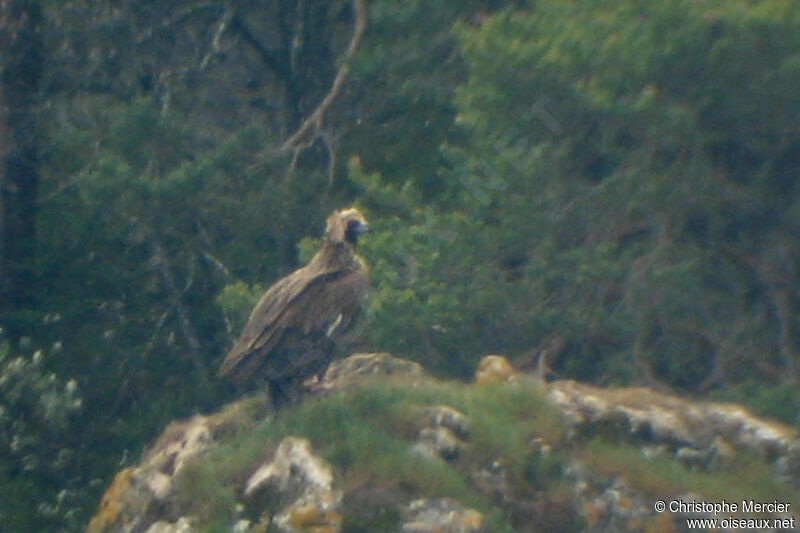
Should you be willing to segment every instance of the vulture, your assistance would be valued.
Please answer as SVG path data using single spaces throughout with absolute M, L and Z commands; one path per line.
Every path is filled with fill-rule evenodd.
M 366 299 L 368 287 L 367 267 L 356 253 L 358 237 L 369 230 L 368 222 L 354 207 L 333 212 L 327 220 L 323 245 L 309 263 L 273 284 L 261 298 L 253 310 L 241 334 L 219 368 L 218 374 L 238 387 L 265 382 L 269 387 L 273 404 L 279 405 L 293 399 L 303 381 L 323 371 L 333 357 L 337 345 L 347 341 L 347 333 L 352 327 Z

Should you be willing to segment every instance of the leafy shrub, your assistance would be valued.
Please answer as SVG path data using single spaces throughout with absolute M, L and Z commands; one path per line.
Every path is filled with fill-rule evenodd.
M 74 438 L 77 428 L 70 424 L 83 407 L 75 379 L 63 380 L 43 367 L 44 353 L 38 350 L 31 356 L 12 356 L 7 343 L 0 346 L 0 492 L 0 522 L 4 527 L 17 531 L 32 531 L 44 526 L 59 524 L 76 527 L 81 517 L 78 508 L 86 497 L 85 487 L 79 487 L 80 480 L 76 472 L 79 438 Z

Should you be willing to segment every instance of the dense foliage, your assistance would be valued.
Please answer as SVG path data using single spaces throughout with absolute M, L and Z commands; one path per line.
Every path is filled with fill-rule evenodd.
M 231 394 L 213 374 L 260 289 L 307 258 L 329 210 L 357 200 L 378 230 L 361 246 L 374 278 L 367 333 L 372 346 L 416 359 L 440 375 L 465 376 L 487 352 L 502 352 L 531 367 L 541 355 L 556 375 L 608 383 L 641 382 L 755 402 L 761 411 L 797 423 L 798 334 L 800 103 L 800 6 L 793 0 L 600 1 L 398 0 L 294 2 L 108 2 L 51 0 L 5 3 L 0 9 L 0 67 L 5 95 L 35 87 L 35 97 L 6 102 L 27 113 L 24 128 L 4 114 L 0 130 L 25 133 L 26 164 L 35 165 L 34 202 L 4 192 L 3 202 L 18 209 L 0 212 L 2 242 L 34 242 L 0 251 L 0 288 L 12 287 L 19 298 L 0 302 L 0 321 L 6 336 L 0 368 L 0 501 L 0 533 L 8 523 L 18 530 L 74 530 L 86 518 L 111 472 L 136 457 L 165 421 L 218 405 Z M 23 61 L 35 61 L 42 74 L 23 86 L 11 75 Z M 65 468 L 40 469 L 59 460 L 59 448 L 70 457 Z M 67 393 L 57 414 L 41 406 Z M 25 454 L 12 447 L 17 433 L 25 438 Z M 327 101 L 320 121 L 306 121 Z M 26 27 L 32 16 L 42 9 L 41 23 Z
M 36 351 L 31 357 L 21 356 L 10 358 L 8 346 L 4 344 L 0 346 L 0 451 L 0 477 L 5 485 L 11 480 L 16 480 L 12 487 L 6 486 L 0 504 L 0 514 L 3 518 L 2 531 L 21 531 L 44 528 L 58 524 L 74 529 L 82 527 L 83 513 L 79 507 L 82 488 L 81 461 L 76 457 L 82 445 L 81 438 L 70 431 L 70 424 L 81 410 L 82 402 L 74 379 L 64 383 L 51 372 L 47 373 L 41 368 L 45 357 L 42 351 Z M 46 486 L 56 490 L 45 491 Z M 58 354 L 51 352 L 50 357 Z
M 718 2 L 666 2 L 646 7 L 634 3 L 598 2 L 589 6 L 568 2 L 539 2 L 531 12 L 505 11 L 476 25 L 463 23 L 456 28 L 469 69 L 468 80 L 457 89 L 457 121 L 467 142 L 439 146 L 444 162 L 439 171 L 448 188 L 432 206 L 422 208 L 416 191 L 366 195 L 381 214 L 404 197 L 407 215 L 391 224 L 412 229 L 374 243 L 376 256 L 394 258 L 395 270 L 375 260 L 379 276 L 412 270 L 415 279 L 408 287 L 389 278 L 376 297 L 376 341 L 390 342 L 393 350 L 445 358 L 445 366 L 495 350 L 520 354 L 560 339 L 551 363 L 561 373 L 585 379 L 620 381 L 640 379 L 696 391 L 754 377 L 794 381 L 797 376 L 797 249 L 792 237 L 798 230 L 797 166 L 800 102 L 792 90 L 798 81 L 798 8 L 791 2 L 731 3 L 722 11 Z

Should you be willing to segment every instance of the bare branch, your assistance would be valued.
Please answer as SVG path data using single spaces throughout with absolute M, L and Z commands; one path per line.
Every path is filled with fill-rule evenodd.
M 200 64 L 199 70 L 204 70 L 213 57 L 222 53 L 223 49 L 222 44 L 222 36 L 230 24 L 233 14 L 233 9 L 226 9 L 218 24 L 213 36 L 209 52 L 205 55 Z
M 355 22 L 352 36 L 343 57 L 342 62 L 329 91 L 314 111 L 309 115 L 296 132 L 289 137 L 277 151 L 281 153 L 291 150 L 299 150 L 309 146 L 314 140 L 323 134 L 323 124 L 326 113 L 340 94 L 349 73 L 350 62 L 359 46 L 366 28 L 368 19 L 368 12 L 364 0 L 354 0 Z M 327 145 L 329 150 L 332 146 Z M 331 155 L 332 160 L 336 159 Z
M 230 21 L 231 28 L 237 31 L 244 41 L 247 44 L 258 53 L 265 65 L 277 73 L 283 80 L 288 80 L 289 76 L 289 68 L 282 59 L 277 51 L 268 49 L 252 32 L 237 13 L 233 15 Z
M 785 245 L 769 246 L 758 256 L 747 254 L 730 247 L 716 247 L 724 256 L 749 269 L 755 274 L 760 284 L 764 287 L 766 295 L 775 313 L 778 327 L 778 338 L 776 339 L 780 360 L 783 366 L 782 378 L 785 383 L 796 383 L 800 369 L 800 352 L 795 341 L 798 328 L 796 317 L 797 302 L 800 298 L 800 292 L 795 288 L 796 273 L 792 266 L 795 262 L 796 252 Z M 774 236 L 774 242 L 783 243 L 792 241 L 785 235 Z
M 175 310 L 181 332 L 187 344 L 189 354 L 194 365 L 201 385 L 208 386 L 209 382 L 208 371 L 202 357 L 202 350 L 189 313 L 182 302 L 183 297 L 194 281 L 191 276 L 186 285 L 181 291 L 178 287 L 173 276 L 164 250 L 159 240 L 152 231 L 134 216 L 126 215 L 126 217 L 147 245 L 150 253 L 150 265 L 157 273 L 165 289 L 170 295 L 172 299 L 171 307 Z M 163 316 L 157 325 L 157 330 L 163 326 Z
M 135 45 L 141 44 L 150 39 L 158 32 L 172 29 L 171 27 L 181 23 L 199 13 L 206 10 L 213 10 L 222 11 L 226 9 L 223 5 L 217 2 L 206 2 L 204 3 L 192 5 L 178 12 L 172 16 L 162 21 L 158 24 L 142 32 L 134 42 Z
M 778 339 L 779 353 L 786 372 L 784 376 L 784 383 L 795 383 L 797 379 L 797 364 L 800 360 L 800 356 L 794 342 L 796 326 L 795 321 L 795 315 L 792 295 L 788 287 L 781 285 L 770 285 L 770 296 L 777 315 L 779 330 Z
M 222 261 L 206 250 L 203 250 L 201 254 L 203 258 L 207 261 L 222 278 L 227 281 L 233 279 L 233 277 L 229 270 Z

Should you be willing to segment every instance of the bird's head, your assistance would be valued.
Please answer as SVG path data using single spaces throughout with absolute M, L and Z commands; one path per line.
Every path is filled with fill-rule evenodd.
M 360 235 L 369 231 L 370 229 L 365 217 L 355 208 L 348 208 L 334 212 L 327 220 L 325 236 L 331 243 L 346 243 L 355 246 Z

